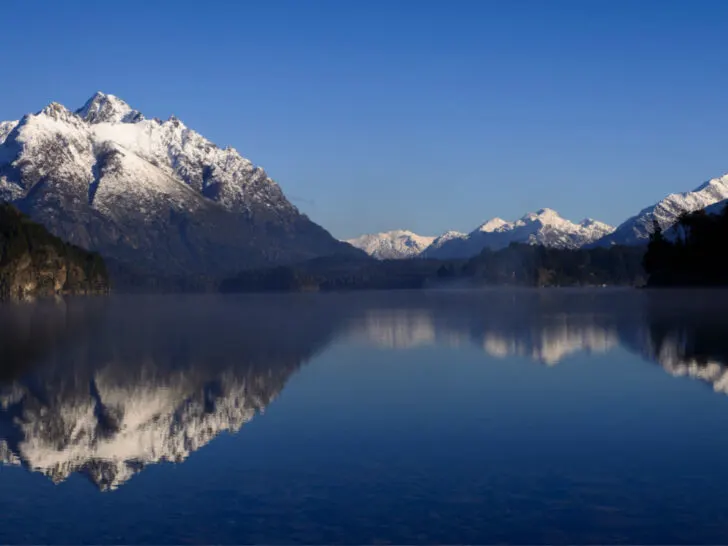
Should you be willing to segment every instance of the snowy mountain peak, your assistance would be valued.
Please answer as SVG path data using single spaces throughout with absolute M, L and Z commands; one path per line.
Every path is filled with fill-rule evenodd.
M 435 237 L 421 236 L 416 234 L 408 230 L 395 230 L 387 232 L 363 235 L 357 238 L 346 241 L 353 246 L 362 250 L 371 256 L 378 259 L 396 259 L 411 258 L 418 255 L 434 241 Z
M 75 113 L 89 123 L 132 123 L 143 120 L 144 116 L 138 111 L 133 109 L 124 101 L 113 95 L 105 94 L 101 92 L 97 92 Z
M 44 107 L 36 116 L 44 115 L 51 118 L 55 120 L 60 120 L 65 121 L 69 119 L 69 117 L 73 115 L 66 107 L 61 104 L 57 102 L 52 102 Z
M 549 208 L 543 208 L 536 211 L 525 214 L 520 220 L 524 222 L 532 222 L 539 221 L 545 224 L 555 222 L 564 221 L 557 211 Z
M 504 220 L 500 218 L 496 217 L 489 220 L 482 224 L 478 227 L 477 231 L 484 232 L 493 232 L 509 223 Z
M 186 126 L 177 116 L 173 115 L 171 115 L 165 123 L 171 124 L 172 126 L 184 129 L 186 128 Z

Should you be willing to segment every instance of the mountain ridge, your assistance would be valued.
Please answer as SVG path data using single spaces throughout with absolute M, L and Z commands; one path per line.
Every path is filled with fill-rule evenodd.
M 599 238 L 614 228 L 604 223 L 588 218 L 575 223 L 565 219 L 552 209 L 542 208 L 535 212 L 527 213 L 517 220 L 510 222 L 498 217 L 491 218 L 467 234 L 456 231 L 448 231 L 437 237 L 427 237 L 418 235 L 408 230 L 394 230 L 387 232 L 364 235 L 345 241 L 363 250 L 373 257 L 381 259 L 400 259 L 418 257 L 441 259 L 460 259 L 474 256 L 484 249 L 498 250 L 512 243 L 538 244 L 556 248 L 578 248 Z
M 550 247 L 571 249 L 578 248 L 595 240 L 614 229 L 609 225 L 588 218 L 576 223 L 564 219 L 554 209 L 542 208 L 535 212 L 527 213 L 517 220 L 510 222 L 497 217 L 486 221 L 470 233 L 448 232 L 435 240 L 431 246 L 422 253 L 423 257 L 445 259 L 469 258 L 476 255 L 485 249 L 498 250 L 504 248 L 512 243 L 523 243 Z
M 646 244 L 653 229 L 653 224 L 655 220 L 663 231 L 668 229 L 676 223 L 682 214 L 706 208 L 728 198 L 728 173 L 719 177 L 708 180 L 693 190 L 686 192 L 670 194 L 653 205 L 643 208 L 640 212 L 624 221 L 611 233 L 593 243 L 596 246 L 607 246 L 615 244 L 632 245 Z

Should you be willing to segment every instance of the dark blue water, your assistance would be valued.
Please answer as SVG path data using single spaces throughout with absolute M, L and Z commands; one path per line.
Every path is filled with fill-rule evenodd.
M 0 510 L 1 543 L 660 543 L 724 543 L 728 538 L 728 335 L 725 294 L 705 292 L 647 294 L 635 291 L 494 291 L 252 296 L 119 297 L 24 304 L 0 308 Z

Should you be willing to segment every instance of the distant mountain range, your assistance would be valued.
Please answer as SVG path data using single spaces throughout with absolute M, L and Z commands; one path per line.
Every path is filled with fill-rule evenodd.
M 75 112 L 55 102 L 19 121 L 0 122 L 0 200 L 10 202 L 61 239 L 102 255 L 140 273 L 223 276 L 233 274 L 245 268 L 300 261 L 326 255 L 359 255 L 359 251 L 337 240 L 298 211 L 263 169 L 252 164 L 231 148 L 220 148 L 172 116 L 167 120 L 149 119 L 113 95 L 97 93 Z
M 346 242 L 364 251 L 371 256 L 378 259 L 399 259 L 416 257 L 422 253 L 426 248 L 430 246 L 436 237 L 424 236 L 418 235 L 410 231 L 404 230 L 395 230 L 392 231 L 374 234 L 364 235 L 354 239 L 347 240 Z
M 448 235 L 447 240 L 436 239 L 432 246 L 423 252 L 423 257 L 445 259 L 473 257 L 484 249 L 499 250 L 513 243 L 538 244 L 554 248 L 577 248 L 594 241 L 611 232 L 614 228 L 598 221 L 587 219 L 577 223 L 564 219 L 554 210 L 546 208 L 527 214 L 512 223 L 499 218 L 494 218 L 486 222 L 468 234 L 461 237 Z
M 450 231 L 436 238 L 419 236 L 409 231 L 397 231 L 364 236 L 346 241 L 377 258 L 411 258 L 415 256 L 438 259 L 455 259 L 468 258 L 476 255 L 486 248 L 497 250 L 507 247 L 510 243 L 538 244 L 554 248 L 577 248 L 593 242 L 612 232 L 614 228 L 597 220 L 587 219 L 575 223 L 565 219 L 552 209 L 542 209 L 534 213 L 530 213 L 513 222 L 509 222 L 500 218 L 492 218 L 468 234 Z
M 499 250 L 513 243 L 540 245 L 547 247 L 573 249 L 585 247 L 620 245 L 642 245 L 647 243 L 656 223 L 665 231 L 676 223 L 682 214 L 702 209 L 710 213 L 719 212 L 728 202 L 728 174 L 706 182 L 690 192 L 671 194 L 655 204 L 644 209 L 615 228 L 599 221 L 588 219 L 575 223 L 565 219 L 552 209 L 544 209 L 528 214 L 512 223 L 499 218 L 490 219 L 468 234 L 451 230 L 433 240 L 429 245 L 417 254 L 415 244 L 395 246 L 390 243 L 392 233 L 406 233 L 408 241 L 427 241 L 429 237 L 422 237 L 407 231 L 398 231 L 364 236 L 347 241 L 376 258 L 408 258 L 417 257 L 441 259 L 461 259 L 475 256 L 485 249 Z

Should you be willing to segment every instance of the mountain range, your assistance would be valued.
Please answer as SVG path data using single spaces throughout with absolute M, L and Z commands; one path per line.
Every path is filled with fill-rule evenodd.
M 299 211 L 266 172 L 231 148 L 218 147 L 172 115 L 168 120 L 149 119 L 116 96 L 98 92 L 74 112 L 55 102 L 16 121 L 0 121 L 0 201 L 11 203 L 62 240 L 103 255 L 113 275 L 121 271 L 132 276 L 226 279 L 244 270 L 298 263 L 321 257 L 397 259 L 404 258 L 464 259 L 478 254 L 485 248 L 497 250 L 516 243 L 571 249 L 587 246 L 635 245 L 646 243 L 655 223 L 665 230 L 675 223 L 681 214 L 705 208 L 728 199 L 728 175 L 708 181 L 691 192 L 672 194 L 615 227 L 588 218 L 575 224 L 546 207 L 512 222 L 494 217 L 467 234 L 451 230 L 437 237 L 422 236 L 407 230 L 397 230 L 340 241 Z
M 588 219 L 575 223 L 563 218 L 553 209 L 541 209 L 533 213 L 529 213 L 512 223 L 497 217 L 487 221 L 468 234 L 451 230 L 436 238 L 420 252 L 416 252 L 417 246 L 407 241 L 428 241 L 430 237 L 421 237 L 409 231 L 398 231 L 367 235 L 347 241 L 376 258 L 408 258 L 461 259 L 473 257 L 485 249 L 499 250 L 513 243 L 545 246 L 554 248 L 573 249 L 584 247 L 606 247 L 614 245 L 643 245 L 647 243 L 656 223 L 662 230 L 667 230 L 676 223 L 682 214 L 702 209 L 708 212 L 720 212 L 728 200 L 728 174 L 706 182 L 690 192 L 671 194 L 653 205 L 644 209 L 615 228 L 599 221 Z M 392 234 L 406 234 L 406 241 L 398 246 L 391 243 Z
M 35 114 L 24 115 L 19 121 L 0 122 L 0 200 L 11 203 L 60 238 L 88 250 L 98 251 L 102 256 L 131 270 L 152 274 L 225 276 L 250 267 L 294 262 L 327 255 L 359 255 L 359 251 L 339 241 L 293 206 L 266 172 L 243 157 L 234 148 L 220 148 L 172 116 L 167 120 L 149 119 L 117 97 L 98 92 L 74 112 L 55 102 Z
M 614 228 L 597 220 L 587 219 L 575 223 L 561 217 L 556 211 L 546 208 L 527 214 L 515 221 L 509 222 L 500 218 L 490 219 L 468 234 L 451 230 L 437 237 L 425 237 L 403 230 L 367 235 L 346 241 L 352 245 L 363 250 L 373 257 L 380 259 L 397 259 L 418 257 L 438 259 L 463 259 L 477 255 L 484 249 L 498 250 L 506 247 L 512 243 L 521 243 L 571 249 L 589 244 L 612 232 Z
M 497 250 L 504 248 L 513 243 L 537 244 L 555 248 L 578 248 L 594 241 L 611 232 L 614 228 L 606 224 L 590 219 L 575 223 L 563 218 L 554 210 L 546 208 L 527 214 L 512 223 L 500 218 L 492 218 L 468 234 L 460 237 L 450 235 L 444 240 L 439 238 L 434 241 L 432 246 L 423 252 L 423 257 L 444 259 L 467 258 L 476 255 L 486 248 Z

